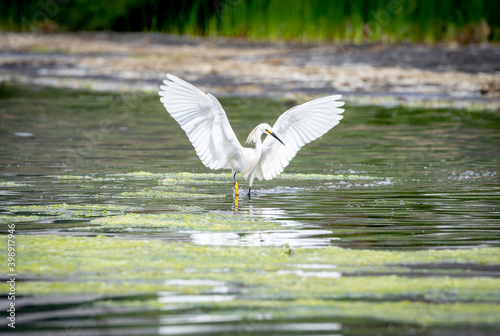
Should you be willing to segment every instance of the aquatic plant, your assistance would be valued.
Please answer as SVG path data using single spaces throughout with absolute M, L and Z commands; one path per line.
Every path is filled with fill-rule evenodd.
M 99 225 L 98 230 L 121 229 L 136 229 L 141 228 L 146 229 L 159 228 L 167 230 L 178 231 L 182 230 L 207 231 L 246 232 L 247 231 L 261 231 L 281 228 L 281 224 L 274 222 L 266 221 L 260 218 L 240 216 L 232 214 L 205 213 L 201 214 L 179 213 L 169 213 L 167 214 L 127 214 L 119 216 L 115 216 L 105 217 L 91 221 L 91 224 Z M 76 228 L 80 231 L 86 228 Z M 96 227 L 88 227 L 91 229 Z
M 161 240 L 134 240 L 103 236 L 84 237 L 32 235 L 18 237 L 18 273 L 29 279 L 18 284 L 19 293 L 26 295 L 92 293 L 101 298 L 126 293 L 131 299 L 121 301 L 120 305 L 138 304 L 133 294 L 149 294 L 159 298 L 140 303 L 151 309 L 168 306 L 181 307 L 186 304 L 182 295 L 220 295 L 222 288 L 231 288 L 236 295 L 228 295 L 226 300 L 196 303 L 200 307 L 250 316 L 255 310 L 266 311 L 272 319 L 290 315 L 301 317 L 341 316 L 346 317 L 367 317 L 389 321 L 435 324 L 496 324 L 500 308 L 500 280 L 494 277 L 482 276 L 470 276 L 470 268 L 479 266 L 500 267 L 500 250 L 496 248 L 481 248 L 458 250 L 387 251 L 357 250 L 330 247 L 323 249 L 294 249 L 292 254 L 282 247 L 197 246 L 192 244 L 165 242 Z M 454 276 L 421 276 L 413 273 L 413 266 L 436 268 L 455 265 L 457 272 Z M 399 266 L 399 275 L 382 275 L 386 267 Z M 6 263 L 6 255 L 1 254 L 0 262 Z M 8 284 L 1 283 L 0 288 L 6 291 Z M 1 244 L 6 245 L 6 237 L 1 237 Z M 105 304 L 114 304 L 112 299 Z
M 35 205 L 8 206 L 3 208 L 10 212 L 18 214 L 31 213 L 36 214 L 58 216 L 62 218 L 93 217 L 119 214 L 128 211 L 137 210 L 137 207 L 124 206 L 111 204 L 90 204 L 82 205 L 61 203 L 59 204 Z

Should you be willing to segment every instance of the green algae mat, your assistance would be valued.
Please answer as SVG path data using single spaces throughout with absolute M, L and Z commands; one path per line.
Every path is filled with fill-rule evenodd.
M 496 325 L 500 314 L 500 278 L 484 276 L 470 277 L 471 272 L 478 269 L 491 270 L 500 268 L 500 248 L 480 248 L 465 250 L 389 251 L 355 250 L 331 247 L 322 249 L 271 247 L 202 246 L 156 240 L 133 240 L 105 236 L 85 237 L 34 235 L 17 237 L 18 273 L 29 280 L 19 282 L 17 290 L 24 295 L 98 294 L 101 300 L 96 305 L 141 306 L 143 310 L 187 308 L 191 306 L 190 297 L 214 299 L 200 302 L 202 308 L 228 314 L 236 310 L 241 317 L 249 318 L 257 311 L 268 311 L 269 318 L 280 318 L 284 316 L 307 317 L 366 317 L 391 322 L 433 325 L 471 324 Z M 136 299 L 142 295 L 153 295 L 157 298 Z M 9 286 L 3 282 L 1 289 L 7 291 Z M 435 269 L 443 265 L 447 267 L 436 273 Z M 118 300 L 112 299 L 124 293 L 128 294 Z M 2 245 L 6 246 L 6 239 L 2 239 Z

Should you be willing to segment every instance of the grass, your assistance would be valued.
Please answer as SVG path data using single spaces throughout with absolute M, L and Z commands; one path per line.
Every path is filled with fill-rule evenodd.
M 481 0 L 477 1 L 455 0 L 432 1 L 428 0 L 394 0 L 390 1 L 374 0 L 322 0 L 300 1 L 272 0 L 198 0 L 171 2 L 152 0 L 118 0 L 102 2 L 92 2 L 76 0 L 60 5 L 56 2 L 24 1 L 4 1 L 0 3 L 0 29 L 17 30 L 84 30 L 149 31 L 196 35 L 244 37 L 260 40 L 297 40 L 305 42 L 318 42 L 327 41 L 356 43 L 371 42 L 422 42 L 433 43 L 445 41 L 456 41 L 460 43 L 500 42 L 500 8 L 495 0 Z

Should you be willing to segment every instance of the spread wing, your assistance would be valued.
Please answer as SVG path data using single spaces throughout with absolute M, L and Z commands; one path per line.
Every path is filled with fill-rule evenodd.
M 159 95 L 161 96 L 160 100 L 172 117 L 176 120 L 187 135 L 203 164 L 212 169 L 229 168 L 228 163 L 230 156 L 241 152 L 241 146 L 227 118 L 226 114 L 218 100 L 211 94 L 206 94 L 194 86 L 183 80 L 168 73 L 160 88 Z
M 278 119 L 273 127 L 274 132 L 284 142 L 284 146 L 273 138 L 268 136 L 263 143 L 263 150 L 260 162 L 256 168 L 256 178 L 270 180 L 282 172 L 299 150 L 306 144 L 316 139 L 324 134 L 341 121 L 344 109 L 340 108 L 345 103 L 340 101 L 341 95 L 333 95 L 313 100 L 292 108 L 281 115 Z

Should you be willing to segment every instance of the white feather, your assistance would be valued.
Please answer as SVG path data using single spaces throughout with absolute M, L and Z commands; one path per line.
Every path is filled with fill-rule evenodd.
M 231 155 L 227 154 L 241 151 L 241 146 L 235 135 L 227 118 L 226 114 L 218 100 L 212 94 L 206 94 L 194 86 L 183 80 L 175 76 L 168 74 L 161 87 L 159 93 L 161 101 L 167 110 L 186 133 L 202 162 L 207 167 L 212 169 L 231 168 L 230 163 Z
M 273 127 L 274 132 L 279 136 L 285 144 L 285 147 L 271 137 L 267 137 L 263 143 L 262 156 L 256 168 L 256 178 L 263 179 L 269 180 L 280 174 L 293 158 L 301 147 L 323 135 L 340 122 L 343 117 L 344 109 L 340 108 L 345 103 L 340 101 L 341 95 L 333 95 L 310 101 L 290 109 L 280 116 Z

